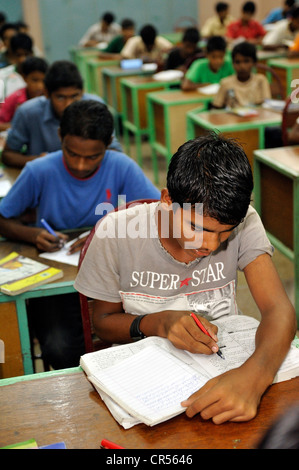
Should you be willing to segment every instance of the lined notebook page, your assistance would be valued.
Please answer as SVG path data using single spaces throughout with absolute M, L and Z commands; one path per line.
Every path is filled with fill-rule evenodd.
M 161 349 L 150 346 L 124 361 L 104 370 L 97 377 L 95 382 L 121 406 L 134 415 L 140 417 L 142 421 L 149 425 L 155 424 L 183 412 L 180 402 L 188 397 L 202 386 L 207 380 L 202 378 L 190 367 Z

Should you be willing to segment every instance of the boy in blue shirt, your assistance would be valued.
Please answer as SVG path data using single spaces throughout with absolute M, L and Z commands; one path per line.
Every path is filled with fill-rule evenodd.
M 143 173 L 139 166 L 131 159 L 123 153 L 107 149 L 110 143 L 113 130 L 113 119 L 105 104 L 90 100 L 80 100 L 67 107 L 61 120 L 60 131 L 63 149 L 39 159 L 28 162 L 8 194 L 0 203 L 0 233 L 8 239 L 18 240 L 33 244 L 41 251 L 58 251 L 61 240 L 66 241 L 68 237 L 61 230 L 95 225 L 102 214 L 98 214 L 98 205 L 103 202 L 110 203 L 113 207 L 117 206 L 119 195 L 125 197 L 127 202 L 137 199 L 160 199 L 160 193 Z M 43 356 L 55 369 L 78 365 L 80 356 L 84 351 L 79 301 L 77 294 L 47 298 L 46 305 L 43 299 L 32 299 L 31 304 L 36 312 L 34 319 L 34 328 L 41 345 Z M 25 225 L 20 218 L 29 209 L 36 209 L 36 226 Z M 45 230 L 40 222 L 43 217 L 56 231 L 56 237 Z M 84 243 L 85 239 L 81 238 L 80 243 L 72 247 L 72 251 L 78 251 Z M 46 306 L 50 309 L 48 314 L 44 312 Z
M 58 133 L 61 118 L 64 111 L 73 101 L 84 99 L 91 99 L 102 102 L 104 102 L 99 96 L 83 93 L 83 80 L 75 64 L 64 60 L 54 62 L 47 72 L 45 79 L 45 96 L 35 98 L 21 105 L 15 113 L 12 123 L 2 155 L 2 161 L 5 165 L 14 167 L 23 168 L 26 162 L 43 156 L 47 153 L 61 149 L 61 144 Z M 111 146 L 114 150 L 122 151 L 121 145 L 114 136 Z

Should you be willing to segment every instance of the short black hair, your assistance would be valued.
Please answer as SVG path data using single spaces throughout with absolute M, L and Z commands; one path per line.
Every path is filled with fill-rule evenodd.
M 226 50 L 227 44 L 225 39 L 221 36 L 213 36 L 208 39 L 206 47 L 207 53 L 210 53 L 214 51 L 221 51 L 225 52 Z
M 10 43 L 10 45 L 12 52 L 16 52 L 18 49 L 22 49 L 26 50 L 30 52 L 33 52 L 33 42 L 30 36 L 24 33 L 18 33 L 12 37 Z
M 60 132 L 62 140 L 67 135 L 77 136 L 85 139 L 98 140 L 102 141 L 107 147 L 110 143 L 114 127 L 113 117 L 105 104 L 95 100 L 86 100 L 82 99 L 74 102 L 67 107 L 63 113 L 60 125 Z
M 130 29 L 135 27 L 135 24 L 133 20 L 125 18 L 125 19 L 122 20 L 121 24 L 121 28 L 124 29 Z
M 235 140 L 227 138 L 220 134 L 212 133 L 188 141 L 181 146 L 173 156 L 170 162 L 167 175 L 167 189 L 172 201 L 182 207 L 184 203 L 190 203 L 192 207 L 197 203 L 203 203 L 203 215 L 214 218 L 222 224 L 235 225 L 239 223 L 244 219 L 250 203 L 253 186 L 253 177 L 249 161 L 242 147 Z
M 253 61 L 255 64 L 257 61 L 257 55 L 256 46 L 253 44 L 246 41 L 243 42 L 235 45 L 231 53 L 233 63 L 235 58 L 236 54 L 240 54 L 246 57 L 250 57 Z
M 2 40 L 4 38 L 4 34 L 6 30 L 10 29 L 14 29 L 16 32 L 16 33 L 18 32 L 18 28 L 16 24 L 12 23 L 6 23 L 3 25 L 2 26 L 0 30 L 0 36 Z
M 145 44 L 150 45 L 154 44 L 156 38 L 157 32 L 154 26 L 150 24 L 147 24 L 143 26 L 140 31 L 140 35 L 142 39 Z
M 115 17 L 113 13 L 109 12 L 107 12 L 103 14 L 101 18 L 104 21 L 108 24 L 110 24 L 114 21 Z
M 31 73 L 37 71 L 46 74 L 46 73 L 48 69 L 48 63 L 43 58 L 32 56 L 34 57 L 29 57 L 25 59 L 21 66 L 21 70 L 22 74 L 26 77 L 27 76 Z
M 245 2 L 242 8 L 242 11 L 245 13 L 249 13 L 253 15 L 254 14 L 256 10 L 256 6 L 254 2 L 250 1 L 246 2 Z
M 49 94 L 61 88 L 66 87 L 73 87 L 78 89 L 83 90 L 83 80 L 76 65 L 69 61 L 64 60 L 60 60 L 54 62 L 49 68 L 46 74 L 45 79 L 45 86 Z
M 215 7 L 216 12 L 219 13 L 223 11 L 226 11 L 227 10 L 229 6 L 228 3 L 222 2 L 218 2 Z
M 191 27 L 192 28 L 187 28 L 184 33 L 182 40 L 184 42 L 189 42 L 195 44 L 196 44 L 199 42 L 200 38 L 200 34 L 197 28 Z
M 295 4 L 295 0 L 285 0 L 284 4 L 288 6 L 289 7 L 291 7 Z

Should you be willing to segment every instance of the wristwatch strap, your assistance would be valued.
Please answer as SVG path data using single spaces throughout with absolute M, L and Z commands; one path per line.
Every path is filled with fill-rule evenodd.
M 147 316 L 145 315 L 138 315 L 133 321 L 130 327 L 130 335 L 132 340 L 134 341 L 138 341 L 145 338 L 146 337 L 142 332 L 140 329 L 140 323 L 143 317 Z

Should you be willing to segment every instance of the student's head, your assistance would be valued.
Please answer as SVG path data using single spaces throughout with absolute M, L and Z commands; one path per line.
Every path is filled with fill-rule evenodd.
M 0 12 L 0 27 L 6 23 L 7 18 L 5 13 L 4 12 Z
M 198 42 L 199 42 L 200 38 L 200 34 L 197 28 L 192 27 L 186 29 L 183 35 L 182 42 L 182 52 L 184 57 L 188 57 L 192 55 L 196 51 Z
M 10 41 L 13 36 L 18 32 L 17 26 L 13 23 L 5 23 L 1 28 L 0 32 L 0 36 L 2 41 L 4 45 L 7 50 L 10 50 Z
M 290 25 L 289 26 L 291 30 L 292 31 L 294 32 L 299 30 L 299 6 L 298 6 L 296 7 L 295 7 L 290 11 L 289 16 Z
M 174 224 L 192 225 L 193 221 L 194 211 L 189 212 L 184 209 L 184 204 L 189 203 L 192 208 L 200 202 L 203 206 L 203 245 L 196 247 L 201 249 L 199 254 L 194 253 L 195 257 L 207 255 L 218 249 L 219 245 L 227 239 L 234 227 L 238 225 L 244 218 L 249 207 L 253 185 L 252 171 L 247 157 L 242 147 L 233 140 L 214 133 L 209 134 L 189 141 L 182 145 L 173 156 L 170 162 L 167 175 L 167 189 L 163 189 L 161 200 L 167 204 L 174 204 L 180 207 L 173 216 Z M 178 242 L 183 247 L 185 241 L 182 237 Z
M 227 44 L 225 39 L 221 36 L 212 36 L 208 41 L 206 47 L 206 55 L 209 62 L 210 68 L 216 73 L 222 66 L 224 62 Z
M 12 54 L 13 54 L 16 65 L 18 71 L 20 71 L 20 66 L 24 60 L 28 57 L 33 55 L 33 42 L 30 36 L 24 33 L 18 33 L 12 37 L 10 42 L 10 46 Z
M 45 90 L 44 79 L 45 81 L 45 75 L 48 69 L 48 64 L 44 59 L 36 57 L 29 57 L 22 63 L 21 68 L 21 73 L 26 83 L 27 87 L 27 94 L 29 99 L 39 96 L 43 95 Z
M 103 31 L 107 31 L 109 27 L 113 22 L 115 18 L 114 14 L 110 12 L 107 12 L 102 15 L 101 20 L 102 29 Z
M 106 105 L 94 100 L 80 100 L 67 107 L 63 114 L 60 125 L 60 134 L 65 164 L 72 175 L 81 179 L 87 178 L 93 174 L 99 166 L 111 141 L 114 127 L 113 118 Z
M 256 46 L 248 42 L 244 41 L 244 42 L 238 44 L 233 48 L 232 52 L 232 56 L 233 66 L 235 70 L 237 77 L 240 81 L 245 81 L 249 79 L 253 68 L 256 64 L 257 60 Z
M 256 10 L 256 6 L 254 2 L 250 1 L 244 3 L 242 8 L 241 15 L 241 19 L 246 22 L 250 21 L 253 17 L 255 14 Z
M 122 34 L 124 38 L 125 42 L 130 38 L 134 36 L 135 34 L 135 25 L 133 20 L 129 19 L 123 19 L 121 23 L 121 26 Z
M 144 43 L 147 47 L 148 48 L 152 47 L 154 45 L 157 34 L 157 32 L 154 26 L 150 24 L 147 24 L 142 27 L 140 31 L 140 35 Z
M 50 99 L 53 110 L 57 117 L 60 119 L 65 109 L 74 101 L 81 100 L 83 93 L 83 80 L 75 64 L 68 61 L 61 60 L 53 63 L 49 68 L 46 74 L 45 79 L 46 96 Z
M 215 7 L 215 8 L 217 14 L 221 20 L 225 19 L 228 14 L 229 10 L 229 6 L 228 3 L 222 2 L 218 2 Z

